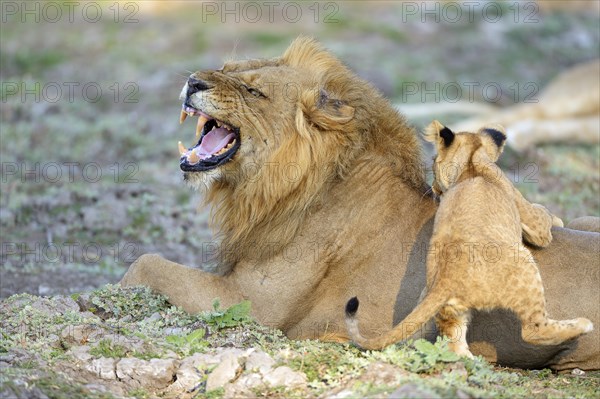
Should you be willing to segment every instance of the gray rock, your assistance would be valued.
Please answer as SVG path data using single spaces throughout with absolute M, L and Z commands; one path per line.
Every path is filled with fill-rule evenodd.
M 93 324 L 82 324 L 80 325 L 69 325 L 64 328 L 61 332 L 61 337 L 64 342 L 72 344 L 84 344 L 88 342 L 96 342 L 100 340 L 105 334 L 105 330 L 97 325 Z
M 168 387 L 167 392 L 175 394 L 183 392 L 192 392 L 196 390 L 201 382 L 205 377 L 206 373 L 206 369 L 212 365 L 218 364 L 219 360 L 215 356 L 201 353 L 197 353 L 193 355 L 182 359 L 179 367 L 176 373 L 176 381 Z
M 238 360 L 240 356 L 231 352 L 227 352 L 223 354 L 220 364 L 210 373 L 207 380 L 206 391 L 211 391 L 222 387 L 226 384 L 233 381 L 238 373 L 238 369 L 240 368 L 240 364 Z
M 259 371 L 263 376 L 270 371 L 275 362 L 268 354 L 262 351 L 258 350 L 249 354 L 246 360 L 245 369 L 251 371 Z
M 151 315 L 147 317 L 143 320 L 143 322 L 150 323 L 158 321 L 162 319 L 162 316 L 157 312 L 156 312 Z
M 388 396 L 388 399 L 398 399 L 419 398 L 440 399 L 440 396 L 431 391 L 420 388 L 416 384 L 412 383 L 408 383 L 403 385 Z
M 303 373 L 293 371 L 292 369 L 286 366 L 280 366 L 275 369 L 268 372 L 263 378 L 266 384 L 272 386 L 270 387 L 284 386 L 289 388 L 294 387 L 298 387 L 306 385 L 307 380 L 305 374 Z
M 152 359 L 148 361 L 135 358 L 123 358 L 116 365 L 116 376 L 131 387 L 142 387 L 150 390 L 163 388 L 171 384 L 176 373 L 178 361 L 174 359 Z
M 265 384 L 261 375 L 257 373 L 251 373 L 249 374 L 245 374 L 240 376 L 235 382 L 225 385 L 224 397 L 250 397 L 255 396 L 251 389 Z
M 67 353 L 67 354 L 72 356 L 78 361 L 86 363 L 90 361 L 93 357 L 89 352 L 91 348 L 87 345 L 82 345 L 84 346 L 75 346 L 71 347 Z
M 115 380 L 117 376 L 116 373 L 116 366 L 117 359 L 101 357 L 102 358 L 92 360 L 90 364 L 89 362 L 84 368 L 93 373 L 100 378 L 106 380 Z

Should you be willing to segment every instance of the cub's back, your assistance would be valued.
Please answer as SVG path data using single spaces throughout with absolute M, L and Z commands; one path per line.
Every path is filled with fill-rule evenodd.
M 440 205 L 435 217 L 434 238 L 453 242 L 460 241 L 485 244 L 491 242 L 510 241 L 510 245 L 521 241 L 521 228 L 519 214 L 511 194 L 506 192 L 503 185 L 488 181 L 482 176 L 466 179 L 448 188 L 441 198 Z

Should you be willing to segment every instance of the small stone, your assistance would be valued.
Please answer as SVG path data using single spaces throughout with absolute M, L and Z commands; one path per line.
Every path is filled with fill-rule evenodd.
M 432 391 L 422 389 L 413 383 L 408 383 L 403 385 L 388 396 L 388 399 L 394 399 L 417 398 L 422 398 L 439 399 L 440 397 Z
M 357 396 L 353 391 L 349 390 L 343 390 L 331 396 L 327 396 L 330 398 L 328 399 L 339 399 L 356 398 Z
M 375 385 L 395 385 L 399 377 L 409 374 L 406 371 L 398 367 L 382 362 L 377 362 L 369 365 L 365 372 L 360 376 L 360 381 Z
M 157 312 L 156 312 L 151 315 L 145 318 L 142 322 L 144 322 L 149 323 L 158 321 L 162 319 L 162 316 Z
M 89 364 L 84 367 L 88 370 L 93 373 L 100 378 L 106 380 L 114 380 L 117 376 L 115 372 L 115 366 L 117 359 L 102 357 L 98 359 L 95 359 Z
M 148 361 L 135 358 L 123 358 L 116 364 L 116 373 L 117 377 L 127 384 L 133 387 L 143 387 L 149 389 L 160 389 L 170 385 L 176 372 L 178 362 L 174 359 L 152 359 Z
M 305 374 L 303 373 L 293 371 L 292 369 L 286 366 L 281 366 L 267 373 L 264 377 L 264 382 L 273 387 L 281 386 L 290 387 L 297 387 L 305 385 L 307 381 Z
M 93 324 L 83 324 L 81 325 L 69 325 L 64 328 L 61 332 L 61 338 L 68 343 L 81 344 L 89 342 L 98 342 L 105 332 L 101 327 Z
M 258 370 L 263 376 L 270 371 L 275 362 L 267 353 L 261 351 L 255 351 L 250 353 L 246 360 L 245 369 L 251 371 Z
M 260 386 L 264 384 L 264 382 L 260 374 L 256 373 L 251 373 L 249 374 L 245 374 L 240 376 L 234 383 L 226 384 L 225 387 L 224 397 L 245 397 L 252 396 L 252 388 Z
M 82 345 L 84 346 L 75 346 L 71 347 L 67 353 L 67 354 L 72 356 L 76 359 L 82 362 L 86 363 L 90 361 L 93 357 L 89 352 L 91 348 L 87 345 Z
M 457 389 L 456 393 L 456 397 L 459 399 L 472 399 L 472 396 L 469 394 L 459 389 Z
M 586 372 L 578 368 L 574 368 L 571 372 L 572 375 L 581 376 L 587 375 L 586 374 Z
M 223 357 L 221 362 L 210 374 L 207 379 L 206 392 L 223 387 L 226 384 L 234 380 L 238 372 L 240 365 L 238 361 L 238 356 L 232 353 L 226 353 Z
M 212 355 L 200 353 L 195 353 L 194 355 L 184 358 L 181 362 L 176 374 L 176 381 L 168 387 L 168 392 L 178 394 L 183 391 L 187 392 L 191 392 L 195 391 L 206 374 L 205 370 L 211 365 L 218 364 L 218 359 Z

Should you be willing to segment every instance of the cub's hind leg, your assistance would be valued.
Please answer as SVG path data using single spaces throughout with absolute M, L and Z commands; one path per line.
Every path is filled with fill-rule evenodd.
M 441 308 L 436 317 L 436 324 L 441 335 L 443 335 L 449 338 L 449 348 L 454 352 L 461 356 L 473 358 L 473 356 L 469 349 L 466 338 L 468 325 L 470 320 L 470 313 L 469 309 L 462 305 L 455 299 L 451 299 L 448 304 Z
M 555 320 L 548 318 L 542 281 L 537 266 L 526 247 L 521 247 L 522 254 L 518 258 L 519 263 L 515 272 L 516 276 L 508 283 L 506 295 L 502 295 L 503 307 L 511 309 L 518 315 L 522 324 L 522 338 L 527 342 L 539 345 L 556 345 L 593 330 L 593 325 L 589 319 L 579 318 L 568 320 Z

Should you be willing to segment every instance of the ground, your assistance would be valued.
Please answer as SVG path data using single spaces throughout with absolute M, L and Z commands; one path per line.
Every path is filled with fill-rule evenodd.
M 72 364 L 71 345 L 61 335 L 46 332 L 46 316 L 40 315 L 44 333 L 31 337 L 28 327 L 18 331 L 29 338 L 16 342 L 16 329 L 30 321 L 25 306 L 43 300 L 20 293 L 55 297 L 47 303 L 65 302 L 71 319 L 50 320 L 59 333 L 70 325 L 125 323 L 135 332 L 144 318 L 153 316 L 163 324 L 137 338 L 167 345 L 164 328 L 174 327 L 163 320 L 174 313 L 184 328 L 170 335 L 185 337 L 207 321 L 183 316 L 180 311 L 161 302 L 130 322 L 109 312 L 103 315 L 80 307 L 70 295 L 82 295 L 119 280 L 129 264 L 142 253 L 157 252 L 169 259 L 188 265 L 201 265 L 213 239 L 208 226 L 209 209 L 197 209 L 200 196 L 181 185 L 176 142 L 191 140 L 191 128 L 178 126 L 179 90 L 191 70 L 219 67 L 225 58 L 276 57 L 297 34 L 312 34 L 398 105 L 447 100 L 443 86 L 457 81 L 464 90 L 461 100 L 508 105 L 524 100 L 565 68 L 599 56 L 600 20 L 595 12 L 543 14 L 524 6 L 517 14 L 512 2 L 499 3 L 499 8 L 476 9 L 470 22 L 466 13 L 456 22 L 446 12 L 438 22 L 418 9 L 414 15 L 400 2 L 375 3 L 337 2 L 301 4 L 301 18 L 296 22 L 276 7 L 272 23 L 250 20 L 250 15 L 211 15 L 200 3 L 184 2 L 162 8 L 151 2 L 101 3 L 102 15 L 96 22 L 91 10 L 75 8 L 72 22 L 65 11 L 57 20 L 49 7 L 38 16 L 11 14 L 4 1 L 0 45 L 1 106 L 0 111 L 0 149 L 2 168 L 0 187 L 0 297 L 3 322 L 0 350 L 3 389 L 22 382 L 16 389 L 46 392 L 73 389 L 64 397 L 87 396 L 85 384 L 94 384 L 95 395 L 102 397 L 99 379 L 72 383 L 76 371 L 59 366 Z M 343 393 L 346 388 L 358 396 L 380 396 L 407 381 L 416 381 L 411 389 L 432 389 L 440 396 L 461 396 L 449 386 L 460 386 L 466 396 L 533 396 L 584 397 L 599 389 L 598 374 L 555 376 L 546 370 L 533 372 L 495 368 L 482 361 L 436 362 L 422 372 L 406 363 L 421 353 L 414 346 L 369 355 L 348 346 L 288 341 L 275 331 L 267 331 L 251 322 L 198 338 L 202 343 L 185 353 L 172 349 L 179 364 L 195 350 L 214 354 L 217 347 L 254 347 L 307 378 L 298 396 Z M 600 216 L 600 146 L 567 143 L 540 146 L 522 153 L 507 150 L 500 164 L 530 201 L 544 204 L 566 221 L 585 215 Z M 499 97 L 476 89 L 468 98 L 465 81 L 502 88 Z M 368 376 L 383 374 L 375 368 L 394 368 L 391 374 L 403 380 L 378 381 Z M 144 388 L 128 386 L 112 393 L 142 397 Z M 126 347 L 123 353 L 105 353 L 104 358 L 139 358 Z M 100 348 L 84 361 L 89 365 L 103 356 Z M 284 396 L 291 394 L 272 387 L 261 393 Z M 157 347 L 141 357 L 146 360 L 163 353 Z M 420 129 L 430 118 L 410 119 Z M 446 114 L 444 122 L 450 124 L 460 117 Z M 47 347 L 45 339 L 54 334 L 54 346 Z M 431 351 L 444 353 L 442 342 Z

